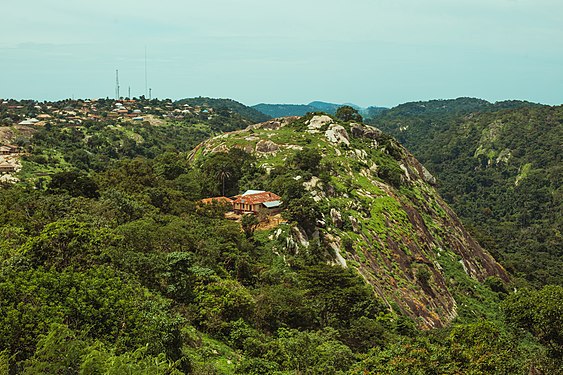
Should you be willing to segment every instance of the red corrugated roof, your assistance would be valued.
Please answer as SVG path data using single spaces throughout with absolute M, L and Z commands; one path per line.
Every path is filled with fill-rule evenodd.
M 262 192 L 260 193 L 250 194 L 237 197 L 233 203 L 248 204 L 252 205 L 257 204 L 261 204 L 265 202 L 269 202 L 279 200 L 282 198 L 277 195 L 270 192 Z

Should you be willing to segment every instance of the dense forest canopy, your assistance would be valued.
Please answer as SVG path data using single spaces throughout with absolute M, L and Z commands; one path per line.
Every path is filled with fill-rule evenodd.
M 38 103 L 30 102 L 15 110 L 1 112 L 23 152 L 19 184 L 2 184 L 0 194 L 0 367 L 1 373 L 127 374 L 455 374 L 560 373 L 563 352 L 562 285 L 510 292 L 512 286 L 495 277 L 478 284 L 452 284 L 462 301 L 482 301 L 446 328 L 422 332 L 402 310 L 388 306 L 356 270 L 332 264 L 320 242 L 301 252 L 278 255 L 272 229 L 244 233 L 237 222 L 224 219 L 224 205 L 200 205 L 200 199 L 223 193 L 233 195 L 251 187 L 269 189 L 283 196 L 288 224 L 313 233 L 324 207 L 311 197 L 299 179 L 327 178 L 327 165 L 314 145 L 294 150 L 285 165 L 263 174 L 255 155 L 236 148 L 206 154 L 193 163 L 186 152 L 211 135 L 246 127 L 249 121 L 233 110 L 211 107 L 213 114 L 202 113 L 164 119 L 159 125 L 102 119 L 70 126 L 54 123 L 24 133 L 12 124 L 28 116 Z M 388 137 L 382 151 L 374 151 L 381 165 L 378 180 L 392 184 L 396 192 L 408 190 L 396 160 L 403 151 Z M 542 190 L 542 169 L 555 176 L 557 171 L 547 158 L 545 164 L 532 164 L 520 187 Z M 303 119 L 287 132 L 287 143 L 307 132 Z M 419 264 L 415 276 L 427 287 L 434 277 Z M 538 119 L 543 120 L 545 110 L 561 125 L 559 109 L 538 108 Z M 525 219 L 538 227 L 551 211 Z M 538 125 L 536 137 L 552 130 L 548 125 Z M 533 147 L 519 155 L 527 163 L 536 163 L 527 154 Z M 49 105 L 64 108 L 77 104 L 70 101 Z M 155 102 L 150 108 L 173 106 L 170 102 Z M 109 100 L 105 104 L 109 111 L 115 104 Z M 551 203 L 540 201 L 540 211 Z M 352 227 L 355 222 L 345 221 L 343 227 Z M 459 263 L 451 267 L 463 274 Z M 516 136 L 511 142 L 525 142 Z M 484 172 L 488 162 L 481 160 Z M 337 146 L 346 153 L 346 145 Z

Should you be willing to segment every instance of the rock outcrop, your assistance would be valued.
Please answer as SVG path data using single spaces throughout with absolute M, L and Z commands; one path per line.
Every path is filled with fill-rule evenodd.
M 350 142 L 348 134 L 346 130 L 343 126 L 335 124 L 331 124 L 325 133 L 325 137 L 332 143 L 350 145 Z
M 456 317 L 460 307 L 456 301 L 461 292 L 465 298 L 476 293 L 475 285 L 489 276 L 495 276 L 508 281 L 507 273 L 467 232 L 455 214 L 439 196 L 432 185 L 437 181 L 404 147 L 377 129 L 360 124 L 337 123 L 331 117 L 315 115 L 306 121 L 294 118 L 290 120 L 278 119 L 209 140 L 202 146 L 205 150 L 221 150 L 227 145 L 251 150 L 257 155 L 259 166 L 270 170 L 281 167 L 287 168 L 286 161 L 305 148 L 317 148 L 323 155 L 324 178 L 313 176 L 303 180 L 304 173 L 294 178 L 301 183 L 318 206 L 321 216 L 313 235 L 309 235 L 303 230 L 290 224 L 278 230 L 275 237 L 279 239 L 275 254 L 297 254 L 307 249 L 312 241 L 317 241 L 332 258 L 328 262 L 357 269 L 374 290 L 390 307 L 394 306 L 417 320 L 420 327 L 429 328 L 445 326 Z

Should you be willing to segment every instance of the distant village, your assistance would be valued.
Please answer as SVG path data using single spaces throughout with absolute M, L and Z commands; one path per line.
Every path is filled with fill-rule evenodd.
M 66 100 L 54 102 L 41 102 L 30 100 L 0 99 L 0 182 L 14 182 L 18 180 L 12 175 L 21 170 L 20 158 L 22 149 L 18 143 L 17 134 L 32 134 L 37 127 L 54 126 L 62 126 L 71 128 L 83 126 L 89 123 L 104 122 L 120 123 L 133 122 L 149 125 L 161 125 L 166 120 L 179 121 L 195 117 L 207 120 L 215 115 L 213 108 L 209 107 L 178 104 L 169 99 L 165 100 L 129 99 L 128 98 L 117 100 L 107 98 L 105 99 Z
M 196 115 L 208 118 L 213 115 L 213 108 L 183 104 L 177 104 L 170 100 L 122 99 L 118 100 L 106 99 L 66 100 L 55 102 L 47 102 L 6 100 L 0 99 L 0 120 L 2 126 L 18 125 L 27 126 L 45 126 L 46 124 L 57 125 L 78 126 L 87 121 L 105 121 L 109 119 L 124 121 L 145 121 L 149 122 L 159 119 L 175 119 L 179 120 Z

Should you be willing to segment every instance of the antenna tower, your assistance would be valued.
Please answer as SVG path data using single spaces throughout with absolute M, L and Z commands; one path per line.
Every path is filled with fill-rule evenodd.
M 120 96 L 119 76 L 118 70 L 116 70 L 116 83 L 115 90 L 116 100 L 119 100 Z

